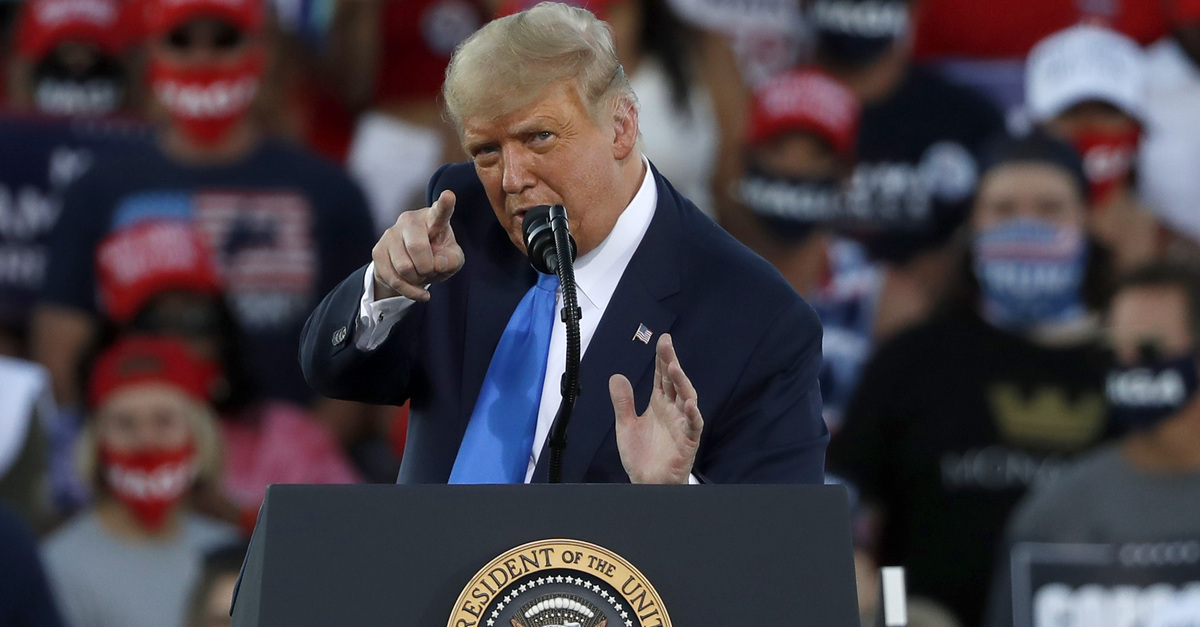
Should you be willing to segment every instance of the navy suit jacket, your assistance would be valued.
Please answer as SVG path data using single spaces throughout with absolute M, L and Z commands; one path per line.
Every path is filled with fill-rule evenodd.
M 740 244 L 674 190 L 653 168 L 659 201 L 650 226 L 627 267 L 581 362 L 581 392 L 569 426 L 562 476 L 564 482 L 628 482 L 617 448 L 607 379 L 622 372 L 634 386 L 637 410 L 644 411 L 652 390 L 656 342 L 660 333 L 671 332 L 680 363 L 697 391 L 704 427 L 693 472 L 714 483 L 821 483 L 828 433 L 822 420 L 818 376 L 821 363 L 821 326 L 814 312 L 770 265 Z M 410 306 L 384 343 L 371 353 L 357 350 L 353 339 L 366 268 L 359 269 L 329 294 L 308 319 L 301 339 L 300 358 L 305 377 L 317 391 L 329 397 L 382 404 L 411 403 L 408 433 L 399 483 L 446 483 L 493 353 L 513 311 L 537 278 L 524 255 L 512 243 L 496 219 L 471 163 L 443 166 L 430 180 L 427 205 L 447 188 L 458 197 L 451 224 L 467 261 L 455 276 L 430 288 L 431 300 Z M 548 455 L 542 454 L 533 481 L 546 481 Z M 642 324 L 655 334 L 647 345 L 633 337 Z

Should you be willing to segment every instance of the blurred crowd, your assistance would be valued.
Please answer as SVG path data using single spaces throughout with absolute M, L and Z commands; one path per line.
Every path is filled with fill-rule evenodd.
M 877 565 L 905 566 L 913 627 L 1014 625 L 1011 549 L 1025 542 L 1166 543 L 1200 539 L 1200 0 L 567 0 L 608 21 L 637 97 L 646 156 L 696 206 L 772 263 L 819 314 L 824 328 L 821 386 L 829 430 L 828 481 L 846 484 L 851 495 L 863 624 L 874 622 Z M 0 626 L 158 627 L 226 625 L 234 580 L 268 484 L 393 482 L 403 449 L 406 411 L 319 398 L 305 385 L 295 356 L 300 329 L 320 298 L 369 258 L 376 238 L 404 211 L 423 207 L 426 181 L 441 163 L 466 159 L 438 99 L 452 50 L 487 20 L 531 7 L 534 0 L 4 0 L 0 96 L 0 529 Z

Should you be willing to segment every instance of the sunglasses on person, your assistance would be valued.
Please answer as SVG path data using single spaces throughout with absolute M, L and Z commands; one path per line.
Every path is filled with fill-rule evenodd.
M 166 42 L 170 47 L 181 51 L 196 48 L 201 46 L 220 51 L 226 51 L 236 49 L 245 41 L 245 36 L 242 31 L 227 23 L 218 21 L 213 21 L 205 23 L 195 23 L 182 26 L 171 31 L 166 38 Z

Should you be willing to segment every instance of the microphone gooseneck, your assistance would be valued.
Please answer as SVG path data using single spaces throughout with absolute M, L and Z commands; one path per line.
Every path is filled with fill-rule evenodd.
M 578 305 L 573 265 L 577 251 L 575 242 L 570 233 L 566 209 L 560 205 L 534 207 L 526 213 L 523 223 L 523 234 L 531 265 L 540 273 L 558 275 L 563 296 L 562 320 L 565 324 L 567 345 L 565 371 L 560 382 L 561 402 L 548 436 L 549 457 L 548 470 L 548 482 L 561 483 L 563 455 L 567 443 L 566 432 L 579 392 L 579 367 L 581 348 L 579 322 L 582 316 Z

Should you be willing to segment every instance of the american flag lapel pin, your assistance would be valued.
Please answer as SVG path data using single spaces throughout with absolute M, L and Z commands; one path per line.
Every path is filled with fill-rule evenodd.
M 639 327 L 632 339 L 640 341 L 644 344 L 648 345 L 653 333 L 653 332 L 643 324 L 639 324 Z

